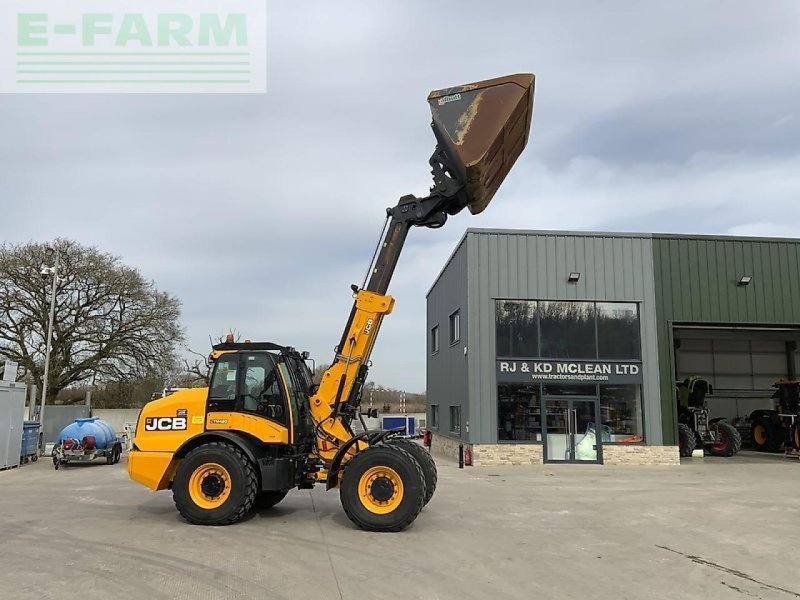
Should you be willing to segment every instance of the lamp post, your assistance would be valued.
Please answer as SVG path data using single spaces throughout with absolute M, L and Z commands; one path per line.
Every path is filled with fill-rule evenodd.
M 59 249 L 56 249 L 53 267 L 43 266 L 40 274 L 44 277 L 52 276 L 49 318 L 47 333 L 46 350 L 41 404 L 39 414 L 39 420 L 42 430 L 44 434 L 44 417 L 48 387 L 49 369 L 50 355 L 51 351 L 55 310 L 56 294 L 58 279 L 58 272 L 60 257 Z M 44 436 L 42 436 L 42 444 L 44 444 Z

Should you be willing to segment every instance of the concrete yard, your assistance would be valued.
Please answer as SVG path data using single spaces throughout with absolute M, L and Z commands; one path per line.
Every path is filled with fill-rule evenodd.
M 55 598 L 119 600 L 198 599 L 424 599 L 555 598 L 563 599 L 800 598 L 800 580 L 795 553 L 800 546 L 800 462 L 746 452 L 734 459 L 695 459 L 679 467 L 609 467 L 582 465 L 459 469 L 440 460 L 440 484 L 436 495 L 411 528 L 401 534 L 373 534 L 355 530 L 343 513 L 336 491 L 293 491 L 281 505 L 227 529 L 189 526 L 175 512 L 170 492 L 152 493 L 128 480 L 124 462 L 114 467 L 99 464 L 54 471 L 48 460 L 0 473 L 0 598 L 5 600 Z

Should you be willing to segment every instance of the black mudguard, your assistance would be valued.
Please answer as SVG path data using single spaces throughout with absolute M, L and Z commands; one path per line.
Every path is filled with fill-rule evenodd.
M 366 441 L 370 445 L 374 445 L 379 443 L 388 437 L 396 436 L 400 433 L 405 431 L 405 427 L 399 427 L 387 430 L 380 429 L 376 430 L 368 430 L 354 436 L 342 445 L 337 452 L 328 471 L 326 489 L 329 490 L 338 485 L 338 480 L 343 460 L 348 451 L 359 441 Z

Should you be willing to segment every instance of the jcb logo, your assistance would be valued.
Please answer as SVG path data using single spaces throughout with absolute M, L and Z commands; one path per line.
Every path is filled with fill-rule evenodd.
M 162 431 L 187 430 L 187 421 L 186 417 L 157 417 L 155 418 L 146 418 L 144 427 L 145 431 Z
M 369 318 L 366 322 L 364 333 L 367 335 L 369 335 L 373 326 L 373 319 Z

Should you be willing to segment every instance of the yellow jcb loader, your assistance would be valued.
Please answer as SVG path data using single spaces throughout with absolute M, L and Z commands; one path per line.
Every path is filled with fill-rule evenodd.
M 350 423 L 363 418 L 359 406 L 372 352 L 383 318 L 391 312 L 395 301 L 386 292 L 409 230 L 413 227 L 441 228 L 449 216 L 468 208 L 473 215 L 483 211 L 527 144 L 533 107 L 534 75 L 518 74 L 431 92 L 428 97 L 437 144 L 430 161 L 434 183 L 427 197 L 404 196 L 390 209 L 363 285 L 352 285 L 354 304 L 330 366 L 315 386 L 306 362 L 309 355 L 278 344 L 227 341 L 214 346 L 211 356 L 214 366 L 209 388 L 181 390 L 147 404 L 141 412 L 128 461 L 130 478 L 154 490 L 171 489 L 177 509 L 188 522 L 203 525 L 229 525 L 241 519 L 254 507 L 274 507 L 292 488 L 307 489 L 323 482 L 328 489 L 339 488 L 341 503 L 348 517 L 360 528 L 373 531 L 399 531 L 411 524 L 434 493 L 437 478 L 435 462 L 424 448 L 398 436 L 399 430 L 368 430 L 355 434 Z

